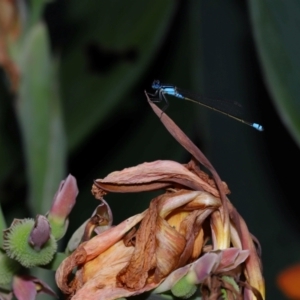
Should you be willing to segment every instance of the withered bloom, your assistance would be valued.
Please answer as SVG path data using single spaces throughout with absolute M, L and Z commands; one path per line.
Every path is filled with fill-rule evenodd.
M 190 163 L 183 165 L 173 161 L 154 161 L 112 173 L 103 179 L 96 180 L 91 191 L 98 200 L 108 193 L 113 192 L 119 193 L 147 191 L 164 189 L 164 193 L 153 199 L 146 211 L 134 216 L 82 243 L 60 266 L 56 274 L 56 281 L 61 290 L 72 299 L 101 299 L 110 300 L 139 294 L 153 289 L 154 294 L 172 290 L 174 296 L 181 287 L 180 283 L 184 282 L 183 286 L 192 285 L 199 286 L 202 299 L 218 299 L 226 294 L 227 299 L 264 299 L 264 282 L 261 272 L 261 264 L 255 245 L 244 221 L 225 195 L 230 193 L 226 184 L 221 181 L 216 171 L 203 154 L 166 115 L 161 112 L 154 104 L 149 103 L 171 134 L 192 154 L 193 158 Z M 200 169 L 200 164 L 210 171 L 212 178 Z M 187 297 L 197 290 L 192 288 L 190 292 L 181 293 L 182 297 Z
M 7 76 L 10 81 L 11 87 L 11 92 L 16 93 L 19 86 L 20 76 L 19 68 L 16 63 L 9 50 L 13 46 L 18 42 L 21 35 L 22 29 L 22 16 L 25 12 L 22 1 L 10 0 L 0 0 L 0 65 L 5 71 Z

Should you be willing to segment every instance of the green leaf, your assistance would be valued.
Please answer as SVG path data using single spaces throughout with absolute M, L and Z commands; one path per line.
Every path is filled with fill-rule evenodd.
M 43 16 L 42 14 L 47 3 L 53 1 L 51 0 L 30 0 L 30 13 L 28 16 L 30 25 L 33 25 L 38 23 L 39 21 Z
M 26 163 L 30 193 L 30 202 L 33 213 L 45 213 L 49 208 L 51 202 L 60 182 L 63 178 L 65 174 L 65 140 L 57 80 L 57 65 L 51 57 L 49 47 L 48 34 L 44 24 L 40 23 L 31 28 L 25 37 L 23 46 L 20 52 L 19 63 L 22 77 L 17 104 L 17 110 L 25 149 Z
M 299 40 L 300 18 L 300 1 L 282 1 L 276 0 L 272 1 L 264 0 L 249 0 L 249 5 L 256 44 L 261 62 L 267 85 L 277 108 L 279 114 L 296 142 L 300 145 L 300 58 L 299 54 L 300 50 L 300 45 L 297 41 Z

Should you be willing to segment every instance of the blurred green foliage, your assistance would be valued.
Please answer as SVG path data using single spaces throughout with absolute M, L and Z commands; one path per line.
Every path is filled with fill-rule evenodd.
M 24 43 L 18 59 L 22 77 L 16 102 L 16 108 L 23 138 L 25 157 L 27 169 L 28 179 L 30 186 L 30 209 L 34 215 L 40 212 L 46 212 L 49 208 L 55 192 L 61 179 L 65 177 L 66 154 L 65 153 L 65 138 L 59 98 L 58 86 L 57 63 L 50 57 L 49 47 L 48 34 L 44 24 L 38 23 L 27 32 L 24 38 Z
M 300 56 L 299 58 L 300 42 L 298 36 L 298 32 L 300 28 L 299 20 L 300 8 L 298 1 L 283 2 L 278 0 L 274 1 L 249 0 L 250 15 L 252 22 L 255 41 L 265 78 L 266 84 L 283 121 L 296 142 L 300 145 L 300 120 L 299 116 L 300 108 Z
M 88 218 L 97 204 L 90 194 L 93 179 L 105 177 L 109 172 L 156 159 L 172 159 L 187 163 L 189 156 L 168 134 L 148 107 L 143 91 L 150 88 L 153 78 L 214 97 L 235 100 L 243 104 L 254 121 L 261 122 L 266 128 L 266 133 L 260 133 L 234 121 L 177 99 L 170 99 L 171 104 L 167 112 L 173 119 L 204 151 L 232 191 L 231 199 L 246 220 L 252 233 L 261 241 L 268 297 L 272 299 L 284 299 L 275 287 L 275 276 L 284 267 L 299 260 L 300 244 L 296 218 L 283 203 L 293 197 L 280 173 L 290 171 L 286 168 L 298 155 L 300 110 L 299 55 L 300 4 L 296 1 L 249 0 L 248 4 L 233 0 L 195 1 L 136 1 L 103 1 L 85 2 L 76 0 L 71 3 L 57 1 L 46 5 L 45 18 L 50 34 L 38 16 L 45 1 L 33 1 L 33 12 L 19 49 L 14 50 L 21 72 L 22 78 L 18 95 L 13 98 L 9 93 L 8 80 L 2 71 L 0 89 L 0 189 L 1 201 L 9 219 L 16 215 L 24 217 L 29 210 L 32 215 L 47 212 L 59 182 L 70 172 L 77 178 L 80 194 L 70 222 L 69 235 Z M 146 207 L 152 197 L 147 194 L 133 195 L 108 195 L 106 199 L 112 207 L 116 223 Z M 19 203 L 24 207 L 26 198 L 28 211 L 17 211 Z M 274 168 L 284 160 L 281 170 Z M 285 130 L 279 119 L 286 125 Z M 16 118 L 19 126 L 16 131 Z M 289 146 L 281 148 L 282 143 Z M 277 111 L 273 107 L 273 100 Z

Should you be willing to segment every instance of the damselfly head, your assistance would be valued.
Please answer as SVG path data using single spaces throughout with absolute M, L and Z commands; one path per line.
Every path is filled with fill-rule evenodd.
M 152 84 L 152 88 L 155 89 L 160 89 L 161 88 L 161 84 L 159 80 L 154 80 Z

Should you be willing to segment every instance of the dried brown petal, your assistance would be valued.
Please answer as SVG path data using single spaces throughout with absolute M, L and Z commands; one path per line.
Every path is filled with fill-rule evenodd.
M 248 284 L 255 289 L 259 291 L 264 300 L 265 294 L 265 288 L 264 279 L 262 275 L 261 268 L 261 261 L 254 244 L 252 236 L 248 230 L 246 223 L 233 206 L 228 200 L 228 205 L 230 216 L 231 221 L 233 224 L 239 236 L 243 250 L 249 250 L 250 254 L 248 258 L 245 263 L 245 274 Z M 247 299 L 255 299 L 255 296 L 250 288 L 245 288 L 245 292 L 244 294 Z
M 149 163 L 144 163 L 136 166 L 111 173 L 103 179 L 97 179 L 91 192 L 98 197 L 102 197 L 102 195 L 108 192 L 117 192 L 121 193 L 130 192 L 137 192 L 155 190 L 172 186 L 172 185 L 177 184 L 183 187 L 187 187 L 195 190 L 206 191 L 219 198 L 219 192 L 213 187 L 182 165 L 176 162 L 175 161 L 164 161 L 156 161 Z
M 115 299 L 116 295 L 122 297 L 141 293 L 154 288 L 169 274 L 175 269 L 191 260 L 192 255 L 200 255 L 201 250 L 198 244 L 195 248 L 195 241 L 199 237 L 202 242 L 201 226 L 206 217 L 213 211 L 219 208 L 221 204 L 220 199 L 214 197 L 207 193 L 198 191 L 181 190 L 173 193 L 169 192 L 156 198 L 152 201 L 149 209 L 142 214 L 134 217 L 102 233 L 79 246 L 73 254 L 62 263 L 57 272 L 56 277 L 57 283 L 64 293 L 71 294 L 76 292 L 72 299 L 79 299 L 80 295 L 88 295 L 94 299 L 98 296 L 102 299 Z M 139 227 L 136 231 L 134 245 L 128 242 L 124 243 L 127 239 L 125 234 L 127 231 L 132 239 L 131 228 L 141 221 Z M 69 283 L 69 276 L 76 266 L 78 268 L 75 278 Z M 103 293 L 98 293 L 99 289 Z M 122 236 L 123 240 L 119 241 Z
M 21 14 L 19 10 L 20 8 L 16 0 L 0 0 L 0 65 L 5 71 L 11 83 L 11 91 L 16 92 L 19 86 L 20 74 L 19 69 L 17 65 L 13 60 L 9 53 L 9 49 L 12 43 L 20 36 L 21 28 Z
M 145 212 L 128 219 L 124 221 L 117 226 L 113 227 L 89 240 L 89 241 L 82 244 L 68 257 L 65 259 L 59 267 L 56 273 L 56 280 L 57 284 L 62 291 L 67 294 L 72 294 L 78 288 L 77 283 L 69 283 L 69 277 L 72 273 L 73 269 L 79 266 L 84 264 L 98 256 L 102 253 L 108 249 L 121 239 L 127 231 L 128 231 L 139 222 L 141 221 L 145 214 Z

